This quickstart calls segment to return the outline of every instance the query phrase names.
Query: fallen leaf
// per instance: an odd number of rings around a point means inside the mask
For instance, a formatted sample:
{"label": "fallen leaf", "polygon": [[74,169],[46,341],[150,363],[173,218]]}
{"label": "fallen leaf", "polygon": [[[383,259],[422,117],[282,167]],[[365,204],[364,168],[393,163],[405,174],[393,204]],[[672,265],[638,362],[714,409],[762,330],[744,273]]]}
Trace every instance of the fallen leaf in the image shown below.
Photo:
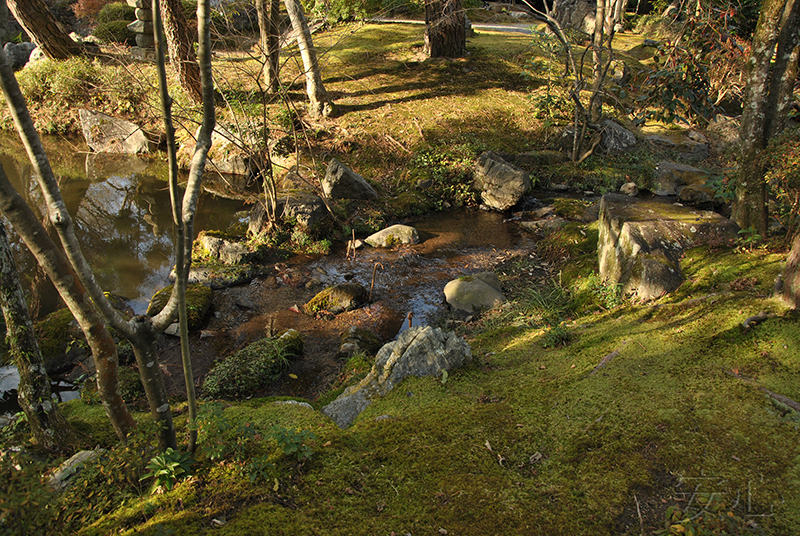
{"label": "fallen leaf", "polygon": [[323,444],[323,447],[327,447],[331,446],[332,442],[331,441],[327,441],[327,442]]}
{"label": "fallen leaf", "polygon": [[293,379],[298,379],[298,376],[294,374],[291,374],[290,372],[289,377]]}
{"label": "fallen leaf", "polygon": [[492,452],[492,449],[489,440],[487,439],[485,443],[486,448],[491,452]]}

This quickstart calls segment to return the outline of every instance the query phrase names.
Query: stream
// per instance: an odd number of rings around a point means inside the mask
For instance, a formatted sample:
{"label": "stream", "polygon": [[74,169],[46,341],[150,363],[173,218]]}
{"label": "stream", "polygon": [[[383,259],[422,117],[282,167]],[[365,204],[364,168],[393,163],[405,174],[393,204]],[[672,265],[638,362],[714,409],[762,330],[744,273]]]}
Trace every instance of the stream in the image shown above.
{"label": "stream", "polygon": [[[341,334],[353,325],[371,330],[387,343],[408,326],[409,312],[413,325],[425,324],[444,311],[443,286],[451,279],[491,268],[506,258],[530,252],[535,238],[503,220],[503,214],[460,209],[432,214],[406,223],[418,229],[422,243],[390,249],[363,249],[346,258],[343,247],[327,256],[298,256],[270,265],[269,274],[247,284],[216,291],[211,313],[203,330],[190,334],[194,372],[198,387],[216,360],[256,340],[292,327],[302,333],[304,341],[304,354],[291,363],[288,373],[256,395],[300,396],[312,400],[330,388],[340,373],[342,362],[336,358]],[[124,298],[136,314],[143,313],[153,293],[167,285],[172,259],[172,222],[164,163],[153,159],[79,153],[69,146],[56,153],[53,166],[60,177],[64,196],[89,262],[97,268],[97,278],[105,289]],[[312,297],[326,286],[347,281],[359,283],[373,293],[370,305],[330,318],[317,318],[297,312]],[[57,307],[59,299],[14,233],[9,235],[33,310],[42,316]],[[195,230],[224,229],[247,222],[243,203],[204,193],[200,200]],[[178,338],[163,336],[158,346],[169,394],[180,396],[184,390]],[[41,207],[41,196],[29,165],[16,159],[5,149],[0,160],[16,187],[33,204]],[[16,372],[12,366],[0,367],[0,415],[16,412]],[[78,396],[69,386],[55,385],[64,400]]]}

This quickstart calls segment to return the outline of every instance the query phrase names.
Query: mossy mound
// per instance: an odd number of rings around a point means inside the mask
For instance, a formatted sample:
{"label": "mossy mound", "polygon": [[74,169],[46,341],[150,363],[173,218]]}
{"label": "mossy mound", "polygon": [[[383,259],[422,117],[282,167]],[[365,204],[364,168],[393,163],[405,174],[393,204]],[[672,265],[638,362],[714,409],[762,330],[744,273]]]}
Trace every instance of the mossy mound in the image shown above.
{"label": "mossy mound", "polygon": [[69,354],[74,354],[78,347],[85,347],[85,340],[79,327],[74,323],[74,319],[68,308],[62,308],[50,314],[42,320],[37,322],[34,327],[39,346],[47,371],[51,373],[62,370],[70,360]]}
{"label": "mossy mound", "polygon": [[253,343],[222,360],[210,371],[203,385],[205,395],[210,398],[241,398],[250,396],[270,382],[276,380],[288,365],[289,360],[302,352],[303,343],[300,334],[295,330],[288,330],[278,337],[262,339]]}
{"label": "mossy mound", "polygon": [[356,309],[362,305],[367,301],[367,293],[363,286],[353,283],[345,283],[326,288],[315,296],[305,305],[305,309],[308,313],[313,314],[325,311],[335,314]]}
{"label": "mossy mound", "polygon": [[[202,325],[203,321],[211,306],[213,295],[213,291],[204,285],[200,284],[189,284],[187,287],[187,303],[188,325],[189,330],[199,329]],[[173,284],[159,291],[153,296],[147,309],[146,314],[150,316],[155,316],[165,307],[168,302],[173,289]]]}

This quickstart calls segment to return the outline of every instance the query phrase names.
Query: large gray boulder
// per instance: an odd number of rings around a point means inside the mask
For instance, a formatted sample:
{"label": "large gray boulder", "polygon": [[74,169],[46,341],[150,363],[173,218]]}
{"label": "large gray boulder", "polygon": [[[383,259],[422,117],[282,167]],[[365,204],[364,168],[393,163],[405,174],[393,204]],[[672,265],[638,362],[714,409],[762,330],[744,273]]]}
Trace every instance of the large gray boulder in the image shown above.
{"label": "large gray boulder", "polygon": [[593,34],[595,26],[595,19],[596,3],[589,0],[558,0],[554,2],[553,8],[554,16],[559,23],[564,28],[572,28],[583,32],[590,35]]}
{"label": "large gray boulder", "polygon": [[4,45],[3,49],[13,70],[17,71],[23,68],[28,62],[32,52],[38,47],[35,43],[29,42],[15,43],[9,42]]}
{"label": "large gray boulder", "polygon": [[668,135],[656,134],[646,136],[647,141],[657,147],[677,154],[680,160],[689,161],[698,161],[706,159],[710,154],[709,144],[705,141],[691,138],[682,134]]}
{"label": "large gray boulder", "polygon": [[328,198],[337,199],[376,199],[378,195],[374,188],[360,175],[351,170],[351,169],[334,158],[329,163],[325,176],[322,182],[323,192]]}
{"label": "large gray boulder", "polygon": [[375,364],[369,374],[358,384],[347,389],[336,400],[321,409],[339,426],[344,428],[350,425],[362,411],[376,399],[385,395],[408,376],[441,376],[443,371],[449,371],[467,364],[472,360],[471,348],[464,339],[453,332],[448,332],[428,326],[417,326],[402,332],[396,340],[383,346],[378,353]]}
{"label": "large gray boulder", "polygon": [[599,225],[598,253],[600,274],[603,279],[622,285],[623,293],[633,292],[641,299],[657,298],[678,288],[683,280],[680,264],[680,259],[685,249],[715,240],[737,238],[738,225],[714,212],[694,210],[684,207],[657,201],[648,201],[617,194],[605,194],[601,201]]}
{"label": "large gray boulder", "polygon": [[630,131],[612,120],[606,119],[601,124],[601,137],[600,148],[607,153],[616,154],[624,152],[637,144],[636,136]]}
{"label": "large gray boulder", "polygon": [[133,123],[98,112],[84,109],[79,109],[79,115],[83,133],[87,143],[94,152],[135,154],[149,153],[153,145],[143,130]]}
{"label": "large gray boulder", "polygon": [[475,168],[475,186],[480,191],[481,198],[484,204],[493,209],[500,211],[508,210],[517,204],[532,188],[531,178],[527,172],[505,161],[499,154],[489,151],[480,156]]}
{"label": "large gray boulder", "polygon": [[364,242],[373,247],[380,248],[392,247],[403,244],[418,244],[420,241],[418,231],[413,227],[400,224],[395,224],[367,237]]}
{"label": "large gray boulder", "polygon": [[[278,219],[293,219],[300,227],[311,228],[319,226],[328,217],[328,211],[320,197],[310,192],[300,191],[280,192],[276,203],[275,214]],[[266,228],[269,220],[265,205],[259,202],[254,205],[250,212],[248,228],[248,235],[257,236]]]}
{"label": "large gray boulder", "polygon": [[506,299],[501,290],[501,286],[497,275],[492,272],[482,272],[469,276],[465,276],[448,282],[444,288],[446,302],[452,307],[469,313],[492,309],[504,303]]}

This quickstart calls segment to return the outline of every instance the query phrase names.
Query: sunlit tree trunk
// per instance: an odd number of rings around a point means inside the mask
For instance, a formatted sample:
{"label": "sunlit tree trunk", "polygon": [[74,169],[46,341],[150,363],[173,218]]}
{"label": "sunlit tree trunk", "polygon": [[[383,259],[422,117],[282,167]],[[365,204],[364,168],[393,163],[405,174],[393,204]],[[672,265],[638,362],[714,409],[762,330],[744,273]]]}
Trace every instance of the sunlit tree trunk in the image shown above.
{"label": "sunlit tree trunk", "polygon": [[736,187],[736,197],[733,208],[733,218],[743,230],[750,228],[763,237],[767,236],[768,212],[764,174],[765,170],[761,162],[761,156],[769,140],[784,129],[791,100],[793,85],[797,75],[798,41],[800,29],[800,5],[797,0],[764,0],[761,7],[759,20],[753,38],[751,54],[747,62],[746,85],[740,133],[741,148],[739,166],[739,175]]}
{"label": "sunlit tree trunk", "polygon": [[313,43],[310,30],[308,26],[300,0],[284,0],[285,5],[297,39],[302,59],[306,81],[306,90],[309,100],[309,112],[312,117],[328,117],[334,113],[334,108],[328,97],[327,93],[324,87],[315,49]]}
{"label": "sunlit tree trunk", "polygon": [[[202,102],[202,94],[200,76],[200,71],[193,45],[193,41],[186,18],[184,14],[180,0],[160,0],[163,25],[168,45],[170,61],[177,73],[180,85],[196,103]],[[156,14],[156,9],[154,4],[152,13]]]}
{"label": "sunlit tree trunk", "polygon": [[48,58],[60,60],[83,53],[81,46],[72,39],[51,13],[44,0],[8,0],[8,6],[16,19],[27,33],[37,44]]}
{"label": "sunlit tree trunk", "polygon": [[49,381],[19,280],[16,267],[3,225],[0,222],[0,305],[5,319],[8,347],[18,371],[20,379],[18,390],[18,400],[28,420],[34,443],[50,451],[70,451],[76,443],[76,439],[71,428],[53,399]]}
{"label": "sunlit tree trunk", "polygon": [[279,0],[256,0],[256,5],[260,36],[260,43],[264,65],[264,83],[267,91],[275,93],[279,90],[279,64],[280,48],[279,41],[280,37],[279,20],[280,13],[279,9],[280,5]]}
{"label": "sunlit tree trunk", "polygon": [[463,55],[466,47],[466,22],[464,10],[461,0],[425,0],[425,22],[424,51],[430,58],[445,57],[459,57]]}

